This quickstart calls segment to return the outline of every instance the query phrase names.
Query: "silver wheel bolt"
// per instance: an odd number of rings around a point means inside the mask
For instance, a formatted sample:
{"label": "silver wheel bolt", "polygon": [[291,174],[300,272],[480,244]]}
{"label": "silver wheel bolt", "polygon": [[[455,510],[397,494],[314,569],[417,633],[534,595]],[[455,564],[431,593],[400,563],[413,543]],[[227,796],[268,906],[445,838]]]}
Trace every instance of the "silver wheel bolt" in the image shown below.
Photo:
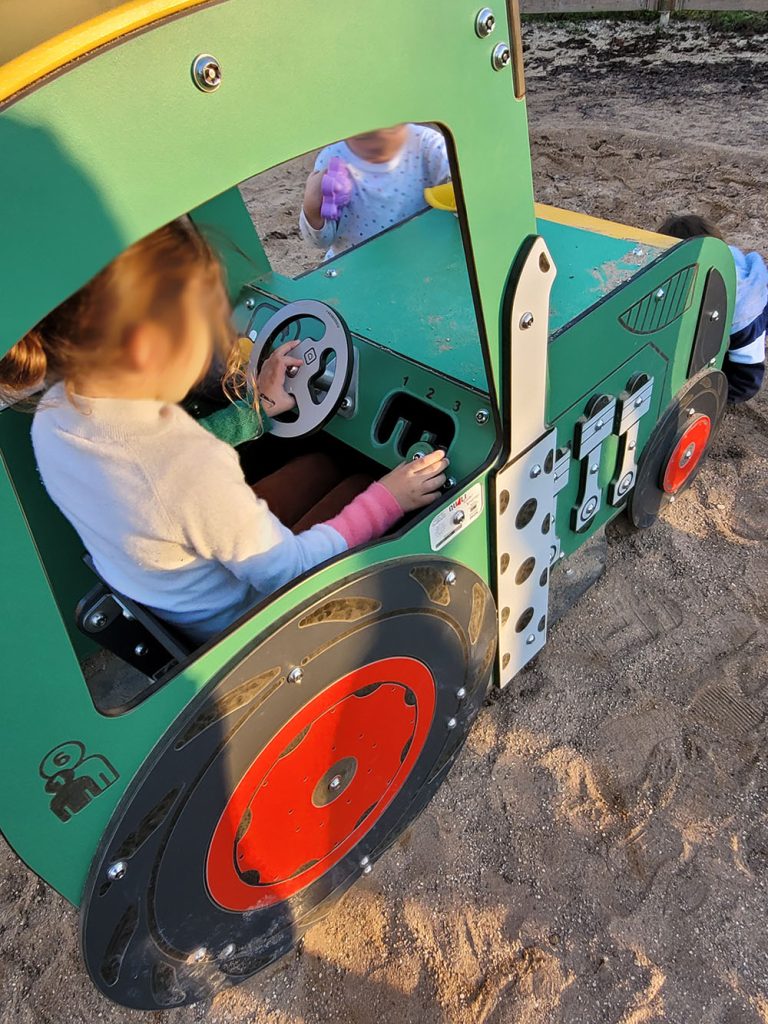
{"label": "silver wheel bolt", "polygon": [[106,873],[108,880],[112,882],[120,880],[127,874],[127,862],[123,860],[119,860],[108,867]]}

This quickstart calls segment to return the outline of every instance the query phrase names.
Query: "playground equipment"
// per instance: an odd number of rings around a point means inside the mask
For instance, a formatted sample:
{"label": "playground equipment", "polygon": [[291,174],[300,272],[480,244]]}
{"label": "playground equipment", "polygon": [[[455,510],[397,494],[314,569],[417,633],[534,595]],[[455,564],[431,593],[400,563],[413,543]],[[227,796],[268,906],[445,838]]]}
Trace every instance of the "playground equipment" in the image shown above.
{"label": "playground equipment", "polygon": [[[374,544],[350,552],[298,579],[204,647],[193,650],[147,611],[94,577],[77,538],[41,488],[30,447],[30,413],[14,407],[0,411],[2,550],[3,745],[14,780],[0,796],[0,822],[9,843],[30,868],[81,909],[83,956],[94,983],[113,1000],[130,1007],[163,1008],[189,1003],[248,977],[283,954],[418,814],[447,775],[490,686],[503,687],[546,643],[550,592],[563,562],[621,512],[643,527],[692,480],[723,413],[725,388],[721,367],[733,305],[734,269],[727,246],[711,237],[683,242],[533,203],[517,4],[481,11],[462,0],[432,4],[378,0],[358,9],[334,0],[276,5],[256,0],[137,0],[119,7],[93,0],[93,20],[67,25],[61,5],[42,0],[35,19],[51,36],[23,54],[8,31],[0,77],[0,218],[4,226],[0,354],[130,243],[186,212],[222,253],[238,331],[255,341],[254,360],[274,338],[297,331],[307,367],[294,381],[301,414],[262,442],[273,459],[287,458],[306,430],[343,457],[364,457],[383,469],[437,445],[448,448],[453,478],[442,500]],[[431,208],[299,278],[274,273],[243,203],[237,183],[335,139],[406,120],[437,123],[449,141],[456,214]]]}

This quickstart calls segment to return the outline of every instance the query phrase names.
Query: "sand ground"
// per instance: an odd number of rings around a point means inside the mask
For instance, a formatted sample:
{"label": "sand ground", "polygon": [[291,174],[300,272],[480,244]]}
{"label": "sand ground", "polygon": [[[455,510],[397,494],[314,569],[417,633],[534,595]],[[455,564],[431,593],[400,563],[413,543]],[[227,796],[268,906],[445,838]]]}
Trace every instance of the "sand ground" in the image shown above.
{"label": "sand ground", "polygon": [[[546,650],[482,713],[448,781],[422,817],[331,915],[309,932],[298,951],[258,978],[205,1004],[158,1015],[165,1024],[466,1024],[767,1024],[768,1013],[768,762],[765,749],[768,702],[767,576],[768,394],[729,415],[710,459],[692,489],[654,529],[638,535],[619,522],[610,528],[606,574],[554,630]],[[653,227],[667,212],[695,208],[714,217],[733,241],[767,251],[766,142],[768,37],[719,34],[687,23],[660,37],[650,25],[599,22],[570,26],[529,25],[526,30],[533,165],[538,199],[631,223]],[[9,1024],[151,1021],[111,1005],[89,985],[77,951],[77,914],[3,848],[0,852],[0,1017]],[[267,227],[278,250],[290,244],[299,176],[268,193]]]}

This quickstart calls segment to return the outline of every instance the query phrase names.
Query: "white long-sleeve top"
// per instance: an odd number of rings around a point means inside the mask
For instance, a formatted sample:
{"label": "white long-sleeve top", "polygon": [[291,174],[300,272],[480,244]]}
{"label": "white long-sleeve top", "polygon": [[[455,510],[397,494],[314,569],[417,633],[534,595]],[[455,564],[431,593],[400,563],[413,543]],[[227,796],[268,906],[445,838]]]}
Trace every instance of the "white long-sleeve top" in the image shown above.
{"label": "white long-sleeve top", "polygon": [[300,215],[300,231],[305,240],[320,248],[328,248],[324,258],[330,258],[426,208],[423,189],[446,182],[450,176],[450,168],[444,138],[440,132],[424,125],[409,124],[408,136],[401,150],[392,160],[382,163],[365,161],[353,153],[344,140],[322,149],[315,160],[314,171],[325,171],[333,157],[339,157],[347,166],[354,183],[354,190],[350,203],[342,209],[339,220],[327,220],[319,230],[309,224],[302,208]]}
{"label": "white long-sleeve top", "polygon": [[[71,402],[59,383],[42,398],[32,424],[32,439],[40,473],[49,495],[75,528],[101,576],[118,591],[148,607],[197,642],[218,633],[265,596],[313,566],[347,549],[347,542],[339,531],[324,522],[296,536],[279,521],[246,482],[236,452],[203,428],[180,407],[155,401],[77,398]],[[396,507],[383,526],[400,514]]]}

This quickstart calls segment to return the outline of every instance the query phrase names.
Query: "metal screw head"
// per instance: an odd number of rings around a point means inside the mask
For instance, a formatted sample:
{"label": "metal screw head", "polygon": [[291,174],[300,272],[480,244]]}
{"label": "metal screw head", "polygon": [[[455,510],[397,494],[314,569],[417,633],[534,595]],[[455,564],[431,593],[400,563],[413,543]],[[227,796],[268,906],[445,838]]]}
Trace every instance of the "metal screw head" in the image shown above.
{"label": "metal screw head", "polygon": [[255,307],[256,303],[254,298],[250,297],[251,298],[246,299],[245,304],[246,308],[250,310]]}
{"label": "metal screw head", "polygon": [[447,721],[447,728],[452,730],[453,729],[457,726],[457,722],[456,718],[452,717]]}
{"label": "metal screw head", "polygon": [[596,422],[596,428],[601,428],[605,425],[603,419],[599,418]]}
{"label": "metal screw head", "polygon": [[338,276],[338,271],[334,268],[330,268],[325,271],[324,276],[327,278],[334,278]]}
{"label": "metal screw head", "polygon": [[209,93],[217,90],[221,83],[222,74],[220,65],[216,58],[208,54],[200,54],[194,60],[192,66],[192,74],[195,85],[202,91]]}
{"label": "metal screw head", "polygon": [[301,683],[303,676],[303,672],[301,668],[297,666],[290,671],[287,676],[287,682],[295,684]]}
{"label": "metal screw head", "polygon": [[639,407],[643,404],[644,399],[641,397],[639,397],[635,400],[634,405],[637,409]]}
{"label": "metal screw head", "polygon": [[149,648],[143,643],[140,643],[135,646],[134,650],[134,654],[139,657],[143,657],[149,652]]}
{"label": "metal screw head", "polygon": [[679,462],[680,468],[684,467],[694,454],[696,447],[695,443],[690,443],[686,448]]}
{"label": "metal screw head", "polygon": [[629,489],[633,482],[634,478],[634,472],[628,472],[621,480],[618,486],[618,491],[622,496]]}
{"label": "metal screw head", "polygon": [[456,486],[457,482],[455,477],[450,476],[446,478],[446,482],[444,486],[444,490],[448,490]]}
{"label": "metal screw head", "polygon": [[542,469],[540,465],[536,464],[531,468],[529,476],[534,479],[541,475]]}
{"label": "metal screw head", "polygon": [[501,42],[497,44],[492,53],[492,65],[495,71],[499,71],[509,66],[511,59],[511,54],[509,46],[506,42]]}
{"label": "metal screw head", "polygon": [[534,315],[530,312],[525,312],[521,317],[519,324],[521,330],[526,330],[533,326],[534,322]]}
{"label": "metal screw head", "polygon": [[456,692],[457,699],[462,700],[466,697],[466,691],[465,687],[460,687]]}
{"label": "metal screw head", "polygon": [[444,577],[444,581],[446,585],[450,586],[454,586],[457,580],[456,574],[454,570],[449,570]]}
{"label": "metal screw head", "polygon": [[536,638],[534,634],[529,634],[526,638],[526,645],[530,645],[534,643]]}
{"label": "metal screw head", "polygon": [[636,447],[637,442],[633,440],[629,442],[628,447],[629,450],[634,450]]}
{"label": "metal screw head", "polygon": [[665,296],[665,290],[662,288],[658,288],[654,294],[654,299],[657,301],[661,301]]}
{"label": "metal screw head", "polygon": [[372,864],[368,863],[363,866],[362,871],[364,875],[367,875],[371,873],[372,869]]}
{"label": "metal screw head", "polygon": [[365,868],[370,862],[369,856],[365,856],[361,859],[360,864],[360,868]]}
{"label": "metal screw head", "polygon": [[108,867],[106,873],[108,880],[112,882],[120,880],[124,877],[127,872],[127,862],[123,860],[119,860]]}
{"label": "metal screw head", "polygon": [[690,418],[694,416],[695,414],[695,409],[690,407],[687,411],[687,416]]}
{"label": "metal screw head", "polygon": [[590,518],[596,511],[598,503],[597,498],[593,497],[587,503],[584,507],[581,514],[583,519]]}
{"label": "metal screw head", "polygon": [[347,396],[342,401],[339,407],[341,411],[349,411],[352,407],[352,399]]}
{"label": "metal screw head", "polygon": [[589,473],[593,475],[597,473],[599,468],[597,464],[592,464],[590,467]]}
{"label": "metal screw head", "polygon": [[480,425],[485,425],[489,421],[490,417],[489,411],[485,409],[481,409],[476,412],[475,416],[476,422]]}
{"label": "metal screw head", "polygon": [[219,955],[220,959],[226,959],[232,956],[236,951],[236,945],[233,943],[229,943],[224,946]]}
{"label": "metal screw head", "polygon": [[676,501],[676,497],[673,495],[671,496],[669,496],[669,503],[673,503]]}
{"label": "metal screw head", "polygon": [[487,7],[483,7],[478,13],[475,20],[475,32],[479,38],[486,38],[494,31],[496,23],[496,19],[492,10]]}
{"label": "metal screw head", "polygon": [[709,319],[713,322],[717,322],[720,316],[719,311],[716,309],[709,314]]}
{"label": "metal screw head", "polygon": [[101,629],[105,627],[107,623],[107,617],[104,613],[96,612],[89,617],[88,621],[90,626],[95,629]]}
{"label": "metal screw head", "polygon": [[199,947],[193,951],[190,955],[189,959],[193,962],[201,962],[206,959],[208,953],[206,947]]}

